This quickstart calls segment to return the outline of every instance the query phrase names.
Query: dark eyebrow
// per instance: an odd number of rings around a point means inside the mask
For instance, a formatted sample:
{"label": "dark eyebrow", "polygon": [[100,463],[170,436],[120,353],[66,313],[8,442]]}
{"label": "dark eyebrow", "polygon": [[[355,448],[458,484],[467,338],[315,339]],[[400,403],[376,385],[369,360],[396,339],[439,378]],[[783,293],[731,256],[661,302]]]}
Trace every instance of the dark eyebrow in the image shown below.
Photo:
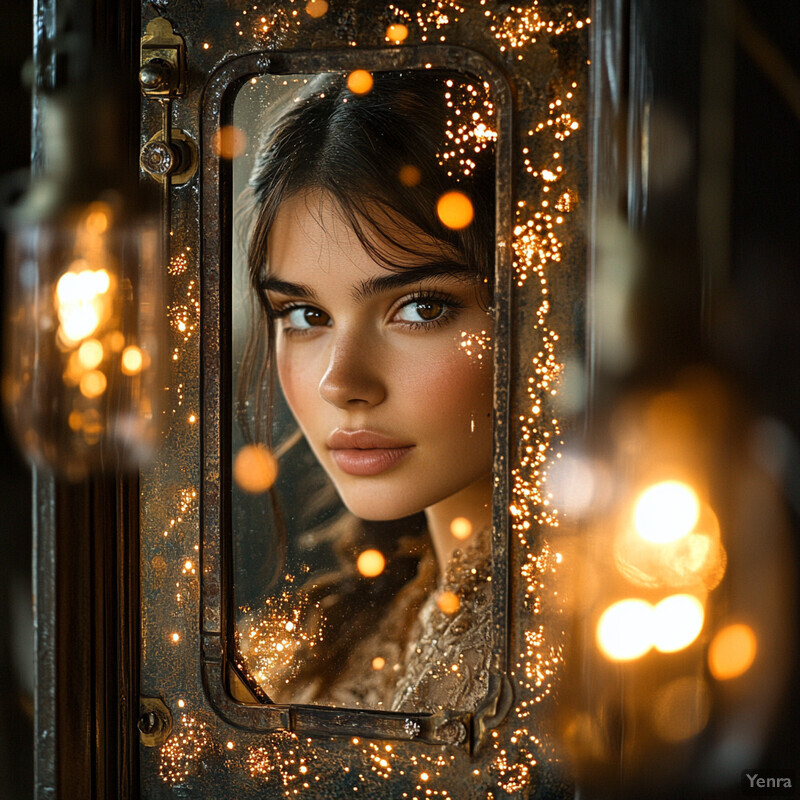
{"label": "dark eyebrow", "polygon": [[310,287],[306,285],[279,280],[270,276],[260,282],[260,289],[264,292],[272,292],[289,296],[314,300],[318,299],[314,290]]}
{"label": "dark eyebrow", "polygon": [[[449,277],[468,283],[478,282],[479,275],[467,266],[456,262],[446,262],[433,265],[424,265],[417,267],[409,267],[384,275],[374,276],[360,283],[352,290],[355,301],[362,301],[373,296],[436,278]],[[318,299],[315,291],[308,285],[279,280],[268,276],[261,282],[260,287],[264,292],[273,292],[285,295],[312,300]]]}

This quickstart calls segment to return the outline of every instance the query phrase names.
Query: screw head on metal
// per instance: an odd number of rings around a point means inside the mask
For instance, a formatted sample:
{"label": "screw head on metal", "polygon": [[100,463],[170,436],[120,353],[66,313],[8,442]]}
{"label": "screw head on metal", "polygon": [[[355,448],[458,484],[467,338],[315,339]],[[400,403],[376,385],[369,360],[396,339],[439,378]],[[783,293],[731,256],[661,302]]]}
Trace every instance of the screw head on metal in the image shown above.
{"label": "screw head on metal", "polygon": [[155,712],[151,710],[143,713],[139,718],[137,725],[140,732],[147,735],[151,735],[157,732],[162,725],[160,718]]}
{"label": "screw head on metal", "polygon": [[164,176],[173,171],[178,160],[173,148],[166,142],[159,140],[147,142],[141,150],[140,159],[140,165],[144,170],[153,175]]}

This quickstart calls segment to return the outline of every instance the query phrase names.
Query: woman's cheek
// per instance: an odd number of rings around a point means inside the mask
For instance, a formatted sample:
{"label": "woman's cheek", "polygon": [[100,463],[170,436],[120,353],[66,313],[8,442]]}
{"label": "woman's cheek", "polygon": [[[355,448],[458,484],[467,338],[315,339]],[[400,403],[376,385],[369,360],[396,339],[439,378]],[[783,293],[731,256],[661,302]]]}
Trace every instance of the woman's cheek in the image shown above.
{"label": "woman's cheek", "polygon": [[298,423],[303,428],[309,402],[315,395],[318,381],[315,388],[313,381],[313,373],[308,363],[298,362],[292,357],[290,348],[284,348],[276,353],[278,375],[282,391],[287,402]]}
{"label": "woman's cheek", "polygon": [[493,382],[492,361],[485,356],[480,360],[468,355],[459,347],[451,347],[435,353],[428,353],[426,357],[416,359],[398,369],[398,391],[410,400],[423,416],[448,417],[461,417],[475,413],[477,409],[491,408]]}

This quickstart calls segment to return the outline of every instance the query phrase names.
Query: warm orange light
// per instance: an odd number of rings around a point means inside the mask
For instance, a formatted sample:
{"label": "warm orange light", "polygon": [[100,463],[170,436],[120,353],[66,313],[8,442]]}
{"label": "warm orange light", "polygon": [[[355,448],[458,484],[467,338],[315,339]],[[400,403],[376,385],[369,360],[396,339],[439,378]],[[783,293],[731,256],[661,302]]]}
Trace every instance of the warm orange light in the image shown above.
{"label": "warm orange light", "polygon": [[233,472],[234,481],[243,491],[253,494],[265,492],[273,485],[278,473],[278,464],[273,454],[265,446],[258,444],[244,445],[239,451],[234,459]]}
{"label": "warm orange light", "polygon": [[606,657],[613,661],[625,661],[637,659],[649,651],[652,645],[651,630],[652,606],[644,600],[631,598],[616,602],[606,609],[599,619],[596,631],[597,644]]}
{"label": "warm orange light", "polygon": [[678,594],[667,597],[656,604],[652,611],[652,638],[654,647],[661,652],[676,652],[689,646],[697,637],[702,629],[704,621],[704,607],[697,597],[690,594]]}
{"label": "warm orange light", "polygon": [[357,568],[360,574],[366,577],[375,577],[381,574],[385,567],[385,559],[382,553],[375,549],[369,549],[360,553],[357,559]]}
{"label": "warm orange light", "polygon": [[306,13],[313,18],[320,18],[328,12],[329,8],[329,4],[324,0],[309,0],[306,5],[305,8]]}
{"label": "warm orange light", "polygon": [[225,159],[231,160],[241,155],[245,151],[247,143],[247,138],[245,133],[240,129],[232,125],[228,125],[221,128],[215,132],[212,138],[212,145],[215,153]]}
{"label": "warm orange light", "polygon": [[139,373],[142,368],[144,359],[142,352],[138,347],[131,345],[123,350],[121,358],[121,365],[123,373],[129,375],[134,375]]}
{"label": "warm orange light", "polygon": [[80,379],[79,386],[81,393],[87,398],[92,399],[100,396],[105,392],[107,385],[107,380],[105,374],[97,369],[84,374]]}
{"label": "warm orange light", "polygon": [[407,26],[401,23],[396,23],[388,26],[386,30],[386,39],[392,43],[399,44],[403,42],[408,36],[409,32]]}
{"label": "warm orange light", "polygon": [[372,659],[372,669],[378,671],[382,670],[385,666],[386,662],[383,657],[378,656]]}
{"label": "warm orange light", "polygon": [[349,90],[356,94],[366,94],[372,89],[373,83],[373,76],[367,71],[362,69],[358,69],[353,71],[348,75],[347,84]]}
{"label": "warm orange light", "polygon": [[468,197],[460,191],[450,191],[441,196],[437,204],[437,214],[441,222],[446,226],[452,229],[462,229],[472,222],[474,215],[473,205]]}
{"label": "warm orange light", "polygon": [[451,591],[442,591],[437,598],[437,605],[442,612],[446,614],[451,615],[457,612],[460,606],[460,601],[457,595]]}
{"label": "warm orange light", "polygon": [[103,359],[103,346],[97,339],[91,339],[83,342],[78,350],[78,359],[81,365],[84,369],[91,370],[97,367]]}
{"label": "warm orange light", "polygon": [[110,274],[104,269],[94,271],[87,268],[87,261],[78,258],[59,279],[56,285],[56,307],[60,325],[58,333],[61,343],[67,346],[71,346],[92,335],[100,324],[107,310],[109,299],[103,297],[110,289]]}
{"label": "warm orange light", "polygon": [[685,741],[699,734],[707,725],[710,713],[711,703],[710,691],[706,682],[700,678],[686,676],[672,681],[656,691],[652,700],[652,724],[655,731],[663,740],[671,742]]}
{"label": "warm orange light", "polygon": [[646,540],[655,543],[665,543],[675,541],[691,532],[698,520],[700,512],[700,505],[698,497],[692,488],[686,484],[678,481],[665,481],[646,488],[637,500],[634,512],[634,523],[637,533]]}
{"label": "warm orange light", "polygon": [[713,677],[718,680],[728,680],[738,677],[746,672],[751,666],[755,658],[757,650],[757,641],[754,632],[747,624],[731,624],[719,631],[712,640],[708,654],[709,669]]}
{"label": "warm orange light", "polygon": [[467,540],[472,534],[473,529],[471,523],[466,517],[455,517],[450,524],[450,530],[452,535],[459,540]]}
{"label": "warm orange light", "polygon": [[95,235],[99,235],[103,233],[108,229],[110,221],[110,209],[105,203],[99,202],[90,204],[87,215],[84,220],[84,224],[88,232]]}
{"label": "warm orange light", "polygon": [[121,331],[114,331],[106,338],[110,348],[114,352],[119,352],[124,346],[125,338]]}
{"label": "warm orange light", "polygon": [[402,185],[409,187],[417,186],[421,182],[422,176],[420,169],[413,165],[405,165],[399,170],[398,177]]}

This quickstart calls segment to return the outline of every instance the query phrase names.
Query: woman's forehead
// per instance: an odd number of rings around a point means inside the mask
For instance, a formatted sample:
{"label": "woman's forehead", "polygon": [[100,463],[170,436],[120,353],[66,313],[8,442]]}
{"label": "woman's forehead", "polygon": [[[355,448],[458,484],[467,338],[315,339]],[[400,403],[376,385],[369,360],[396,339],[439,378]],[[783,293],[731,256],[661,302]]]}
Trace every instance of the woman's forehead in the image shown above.
{"label": "woman's forehead", "polygon": [[463,264],[463,259],[454,247],[429,235],[405,218],[375,204],[369,210],[369,219],[357,220],[358,232],[337,200],[328,192],[316,189],[291,196],[279,208],[269,234],[267,274],[284,279],[296,279],[298,272],[322,271],[361,280],[368,276],[394,269],[413,268],[442,263]]}

